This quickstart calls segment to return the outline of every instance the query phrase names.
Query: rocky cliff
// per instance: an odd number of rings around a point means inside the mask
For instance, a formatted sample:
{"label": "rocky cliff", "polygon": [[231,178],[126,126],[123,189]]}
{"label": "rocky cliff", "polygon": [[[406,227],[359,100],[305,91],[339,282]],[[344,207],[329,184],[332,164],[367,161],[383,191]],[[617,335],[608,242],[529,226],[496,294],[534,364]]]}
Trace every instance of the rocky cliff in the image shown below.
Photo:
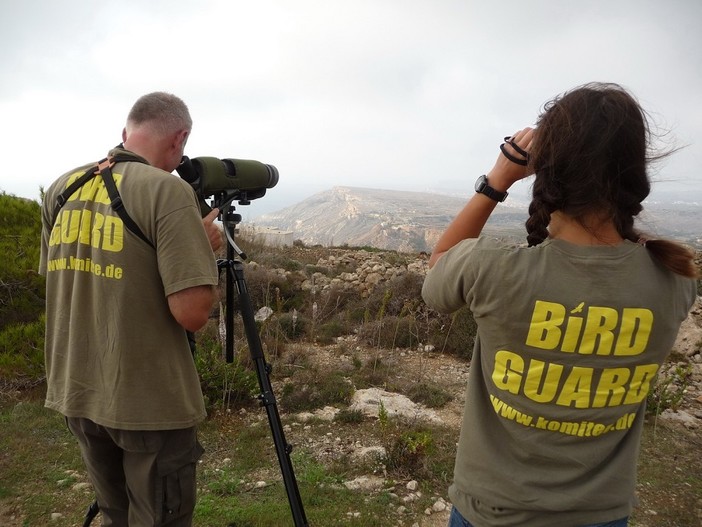
{"label": "rocky cliff", "polygon": [[[283,231],[292,232],[294,239],[298,239],[308,245],[369,247],[406,252],[429,252],[446,226],[465,203],[468,198],[445,196],[436,194],[347,187],[335,187],[275,213],[262,216],[255,220],[254,227],[274,228]],[[522,203],[501,206],[492,216],[488,228],[494,231],[518,236],[526,217],[526,205]]]}
{"label": "rocky cliff", "polygon": [[[470,197],[470,191],[461,197],[427,193],[348,187],[334,187],[277,212],[257,217],[253,222],[241,227],[254,230],[274,230],[285,233],[285,240],[300,240],[307,245],[367,247],[405,252],[430,252],[442,232]],[[700,204],[647,202],[637,226],[646,232],[680,240],[702,249]],[[483,233],[521,243],[525,241],[524,223],[527,218],[528,202],[511,197],[494,210]]]}

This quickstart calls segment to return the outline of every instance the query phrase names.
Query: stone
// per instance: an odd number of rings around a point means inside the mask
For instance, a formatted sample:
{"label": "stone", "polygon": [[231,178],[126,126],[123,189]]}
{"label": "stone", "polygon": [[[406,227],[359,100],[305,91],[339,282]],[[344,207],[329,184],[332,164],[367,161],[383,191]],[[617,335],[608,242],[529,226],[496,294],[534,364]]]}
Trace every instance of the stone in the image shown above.
{"label": "stone", "polygon": [[434,422],[442,422],[435,412],[411,401],[410,399],[403,395],[386,391],[378,388],[369,388],[355,391],[350,408],[352,410],[359,410],[365,415],[378,418],[381,404],[388,416],[395,417],[397,416],[422,419]]}

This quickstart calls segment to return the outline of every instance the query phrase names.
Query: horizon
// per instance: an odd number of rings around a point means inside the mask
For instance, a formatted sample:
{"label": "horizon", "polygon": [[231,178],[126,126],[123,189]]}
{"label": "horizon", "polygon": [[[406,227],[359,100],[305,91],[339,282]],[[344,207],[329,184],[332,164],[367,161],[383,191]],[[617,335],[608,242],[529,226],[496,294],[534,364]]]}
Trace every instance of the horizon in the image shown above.
{"label": "horizon", "polygon": [[[298,195],[289,193],[276,195],[276,187],[266,189],[266,194],[261,198],[252,200],[250,205],[244,205],[234,204],[238,213],[242,215],[242,221],[254,221],[263,216],[272,215],[298,205],[306,200],[318,195],[330,192],[337,188],[344,188],[391,192],[403,192],[436,196],[443,196],[454,199],[469,199],[473,193],[473,189],[427,189],[423,191],[369,186],[365,185],[335,185],[307,194],[302,193]],[[673,189],[669,190],[657,188],[655,181],[652,185],[652,192],[642,203],[645,212],[647,206],[665,204],[681,206],[702,207],[702,188],[691,191],[686,191]],[[500,209],[520,209],[528,207],[530,199],[530,181],[520,182],[511,189],[509,199],[500,205]],[[40,202],[39,190],[36,197],[20,196],[6,191],[0,187],[0,193],[34,201]],[[700,232],[702,232],[702,216],[700,222]]]}

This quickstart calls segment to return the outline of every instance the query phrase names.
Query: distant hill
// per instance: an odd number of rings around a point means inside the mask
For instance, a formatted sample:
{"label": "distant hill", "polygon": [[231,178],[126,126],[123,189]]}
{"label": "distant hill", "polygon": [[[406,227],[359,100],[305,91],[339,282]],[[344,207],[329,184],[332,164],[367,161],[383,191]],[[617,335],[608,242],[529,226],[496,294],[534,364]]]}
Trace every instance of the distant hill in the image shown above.
{"label": "distant hill", "polygon": [[[438,194],[351,187],[334,187],[274,213],[266,214],[255,219],[252,227],[287,231],[291,238],[309,245],[336,246],[365,246],[405,252],[430,252],[444,229],[465,203],[468,197],[447,196]],[[702,247],[702,208],[699,204],[648,203],[640,225],[643,230]],[[485,234],[502,237],[520,242],[524,242],[528,203],[510,199],[496,208],[485,229]]]}

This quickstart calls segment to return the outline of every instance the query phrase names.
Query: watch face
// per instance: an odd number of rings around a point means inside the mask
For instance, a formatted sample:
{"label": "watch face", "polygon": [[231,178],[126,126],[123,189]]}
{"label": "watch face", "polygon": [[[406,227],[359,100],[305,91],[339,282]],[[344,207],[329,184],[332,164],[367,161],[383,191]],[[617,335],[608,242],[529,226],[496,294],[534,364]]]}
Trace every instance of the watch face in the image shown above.
{"label": "watch face", "polygon": [[483,194],[496,201],[501,202],[505,200],[508,194],[507,192],[501,192],[496,190],[489,186],[489,184],[486,175],[481,175],[476,182],[475,188],[475,192]]}

